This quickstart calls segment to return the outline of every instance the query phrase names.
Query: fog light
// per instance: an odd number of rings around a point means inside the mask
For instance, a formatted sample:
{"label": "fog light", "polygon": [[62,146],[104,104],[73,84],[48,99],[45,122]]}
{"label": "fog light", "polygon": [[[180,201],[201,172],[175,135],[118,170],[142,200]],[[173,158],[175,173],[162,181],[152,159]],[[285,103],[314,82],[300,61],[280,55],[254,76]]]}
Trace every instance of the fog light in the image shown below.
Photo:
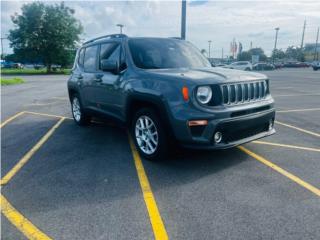
{"label": "fog light", "polygon": [[274,126],[274,124],[273,120],[270,120],[269,123],[269,127],[268,128],[270,132],[273,128]]}
{"label": "fog light", "polygon": [[214,135],[214,139],[215,143],[220,143],[222,139],[222,133],[220,132],[216,132]]}

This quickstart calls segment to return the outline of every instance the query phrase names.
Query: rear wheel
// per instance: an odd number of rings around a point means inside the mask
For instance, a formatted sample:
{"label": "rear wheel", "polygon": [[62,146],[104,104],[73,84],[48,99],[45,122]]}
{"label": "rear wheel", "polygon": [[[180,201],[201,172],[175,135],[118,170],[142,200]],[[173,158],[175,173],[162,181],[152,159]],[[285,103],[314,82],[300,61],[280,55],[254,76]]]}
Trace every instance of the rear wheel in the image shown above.
{"label": "rear wheel", "polygon": [[73,118],[75,122],[79,125],[84,126],[82,125],[87,125],[89,124],[91,120],[90,116],[85,113],[83,108],[78,94],[74,94],[71,99],[71,105]]}
{"label": "rear wheel", "polygon": [[153,110],[148,108],[145,108],[138,111],[137,112],[134,117],[131,128],[131,133],[135,143],[136,147],[141,155],[145,158],[151,160],[158,160],[166,156],[167,152],[167,138],[165,133],[160,119],[157,115]]}

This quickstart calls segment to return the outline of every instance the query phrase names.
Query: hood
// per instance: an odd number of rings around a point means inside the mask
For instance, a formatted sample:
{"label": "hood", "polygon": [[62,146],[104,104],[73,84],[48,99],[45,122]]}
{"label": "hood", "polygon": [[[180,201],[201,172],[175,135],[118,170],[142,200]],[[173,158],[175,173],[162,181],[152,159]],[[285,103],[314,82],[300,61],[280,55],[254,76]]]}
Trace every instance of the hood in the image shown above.
{"label": "hood", "polygon": [[211,67],[213,68],[190,69],[161,69],[147,70],[148,73],[152,73],[158,76],[158,77],[175,78],[188,80],[194,82],[198,84],[211,84],[231,82],[248,81],[267,79],[267,76],[259,73],[245,71],[230,69],[223,68],[219,67]]}

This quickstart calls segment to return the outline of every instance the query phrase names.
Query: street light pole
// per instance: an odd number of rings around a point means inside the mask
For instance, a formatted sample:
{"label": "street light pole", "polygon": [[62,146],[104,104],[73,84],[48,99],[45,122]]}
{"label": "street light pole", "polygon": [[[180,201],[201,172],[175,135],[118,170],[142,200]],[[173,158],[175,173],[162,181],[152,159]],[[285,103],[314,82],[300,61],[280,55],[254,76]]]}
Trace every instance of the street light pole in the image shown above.
{"label": "street light pole", "polygon": [[208,43],[209,46],[208,51],[208,57],[210,60],[211,54],[211,42],[213,41],[209,40]]}
{"label": "street light pole", "polygon": [[117,24],[116,27],[117,25],[120,29],[120,34],[122,34],[122,28],[125,26],[122,24]]}
{"label": "street light pole", "polygon": [[318,46],[319,32],[319,28],[318,26],[317,33],[316,42],[314,56],[314,61],[317,60],[318,62],[318,51],[317,50]]}
{"label": "street light pole", "polygon": [[182,0],[181,16],[181,39],[185,40],[186,38],[186,0]]}
{"label": "street light pole", "polygon": [[274,49],[273,54],[273,64],[275,59],[274,58],[275,58],[274,54],[275,56],[275,51],[277,46],[278,32],[280,28],[278,27],[274,29],[276,30],[275,40]]}
{"label": "street light pole", "polygon": [[3,40],[5,39],[9,39],[5,37],[1,37],[1,55],[4,55],[3,50]]}

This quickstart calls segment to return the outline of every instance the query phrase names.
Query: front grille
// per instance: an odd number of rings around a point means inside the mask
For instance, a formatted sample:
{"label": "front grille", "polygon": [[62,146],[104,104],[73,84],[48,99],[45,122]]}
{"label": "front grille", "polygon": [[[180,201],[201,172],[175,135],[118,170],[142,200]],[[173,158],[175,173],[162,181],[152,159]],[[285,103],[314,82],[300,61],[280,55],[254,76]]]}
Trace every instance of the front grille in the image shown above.
{"label": "front grille", "polygon": [[223,104],[229,105],[238,104],[254,101],[260,100],[265,98],[267,94],[267,82],[265,81],[257,81],[253,82],[239,83],[234,83],[221,85],[222,100]]}

